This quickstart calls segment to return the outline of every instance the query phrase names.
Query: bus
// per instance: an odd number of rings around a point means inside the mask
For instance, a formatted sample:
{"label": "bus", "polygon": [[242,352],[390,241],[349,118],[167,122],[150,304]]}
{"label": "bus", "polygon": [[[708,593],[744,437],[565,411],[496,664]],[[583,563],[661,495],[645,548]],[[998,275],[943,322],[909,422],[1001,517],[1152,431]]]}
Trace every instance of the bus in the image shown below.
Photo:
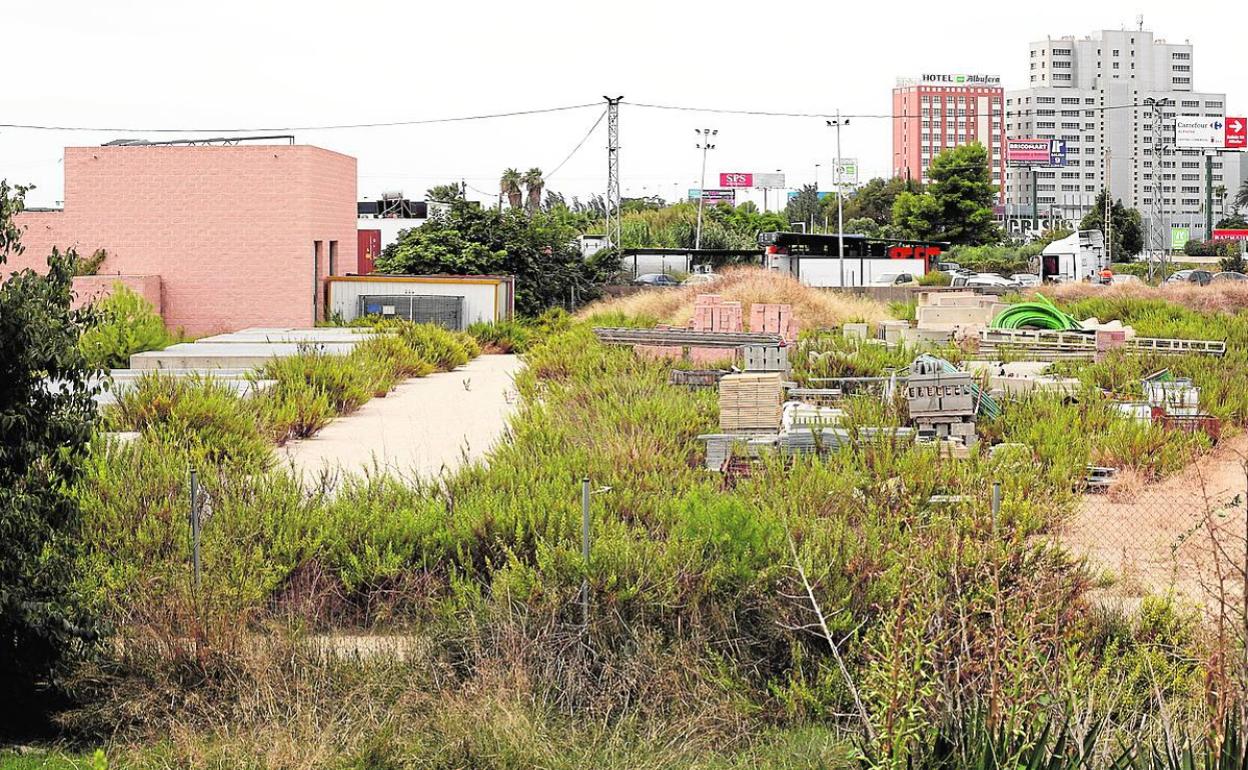
{"label": "bus", "polygon": [[[764,265],[772,269],[789,273],[806,285],[817,287],[868,286],[885,274],[910,273],[916,280],[932,270],[942,254],[948,251],[949,243],[887,238],[873,238],[857,234],[811,234],[795,232],[767,232],[759,234],[758,243],[764,250]],[[845,260],[839,259],[839,243],[843,236]]]}

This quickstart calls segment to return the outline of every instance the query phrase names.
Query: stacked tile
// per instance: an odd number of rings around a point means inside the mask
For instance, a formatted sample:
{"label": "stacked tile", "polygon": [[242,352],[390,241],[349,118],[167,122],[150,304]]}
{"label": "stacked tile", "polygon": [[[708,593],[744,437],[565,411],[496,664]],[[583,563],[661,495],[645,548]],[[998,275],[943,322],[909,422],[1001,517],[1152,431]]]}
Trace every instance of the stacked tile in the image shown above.
{"label": "stacked tile", "polygon": [[720,429],[726,431],[776,430],[782,419],[782,378],[778,372],[727,375],[720,380],[719,406],[720,406]]}
{"label": "stacked tile", "polygon": [[712,294],[697,295],[690,326],[694,331],[739,332],[743,331],[742,306],[740,302],[724,301],[720,295]]}
{"label": "stacked tile", "polygon": [[757,303],[751,306],[751,314],[750,331],[754,332],[779,334],[786,341],[794,341],[797,337],[797,324],[793,316],[791,304],[784,304]]}

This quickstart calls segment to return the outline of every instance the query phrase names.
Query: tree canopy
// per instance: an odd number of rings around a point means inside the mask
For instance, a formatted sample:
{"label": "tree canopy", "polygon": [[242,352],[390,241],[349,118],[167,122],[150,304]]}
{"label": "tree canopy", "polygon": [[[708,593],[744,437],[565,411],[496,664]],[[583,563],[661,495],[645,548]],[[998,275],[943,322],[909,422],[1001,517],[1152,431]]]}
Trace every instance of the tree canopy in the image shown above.
{"label": "tree canopy", "polygon": [[[1138,210],[1126,207],[1120,199],[1113,203],[1111,211],[1112,238],[1111,255],[1113,259],[1121,261],[1139,254],[1144,248],[1144,233],[1141,214]],[[1108,195],[1103,190],[1097,197],[1093,207],[1080,223],[1080,230],[1097,230],[1105,232],[1105,207]]]}
{"label": "tree canopy", "polygon": [[945,241],[955,244],[977,245],[997,243],[1002,237],[993,209],[998,193],[998,186],[992,182],[987,152],[978,142],[941,151],[933,160],[928,173],[931,182],[921,193],[902,191],[896,195],[893,206],[893,222],[908,235],[917,239]]}
{"label": "tree canopy", "polygon": [[600,252],[589,260],[582,259],[576,240],[577,231],[546,211],[527,212],[521,208],[502,210],[484,208],[461,199],[451,202],[448,211],[435,214],[421,226],[404,231],[398,241],[386,247],[376,262],[376,269],[383,273],[484,275],[489,274],[507,274],[516,276],[516,310],[523,315],[535,315],[550,307],[575,305],[596,297],[596,283],[606,280],[616,269],[612,252]]}
{"label": "tree canopy", "polygon": [[[49,271],[45,276],[28,269],[13,274],[0,287],[0,733],[7,728],[35,726],[56,690],[57,677],[95,635],[76,586],[80,512],[70,489],[91,436],[96,411],[89,380],[96,373],[87,367],[77,341],[89,322],[89,313],[71,310],[75,254],[54,252],[48,258]],[[20,230],[12,218],[22,210],[25,190],[0,181],[0,270],[11,255],[21,254]]]}

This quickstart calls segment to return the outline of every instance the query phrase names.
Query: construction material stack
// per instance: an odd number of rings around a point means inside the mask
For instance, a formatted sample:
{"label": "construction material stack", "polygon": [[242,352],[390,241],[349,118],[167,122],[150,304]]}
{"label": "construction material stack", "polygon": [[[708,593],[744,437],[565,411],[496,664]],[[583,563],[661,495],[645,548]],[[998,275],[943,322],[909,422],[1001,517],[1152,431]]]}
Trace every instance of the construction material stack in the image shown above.
{"label": "construction material stack", "polygon": [[720,381],[720,429],[725,432],[745,432],[776,431],[781,423],[783,386],[781,375],[777,372],[725,375]]}
{"label": "construction material stack", "polygon": [[921,438],[942,441],[948,440],[968,446],[975,444],[976,386],[971,375],[963,371],[953,370],[941,359],[929,356],[921,356],[912,363],[909,377],[905,386],[910,418],[918,429]]}

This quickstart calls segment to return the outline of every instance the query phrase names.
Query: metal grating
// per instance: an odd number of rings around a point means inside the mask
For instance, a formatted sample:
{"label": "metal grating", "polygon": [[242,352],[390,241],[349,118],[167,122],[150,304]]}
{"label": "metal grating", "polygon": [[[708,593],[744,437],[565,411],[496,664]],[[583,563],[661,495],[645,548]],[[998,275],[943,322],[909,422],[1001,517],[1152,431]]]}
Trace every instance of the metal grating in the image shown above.
{"label": "metal grating", "polygon": [[463,298],[455,296],[425,295],[361,295],[359,299],[359,315],[379,315],[385,317],[400,317],[414,322],[435,324],[451,330],[462,330],[463,310]]}

